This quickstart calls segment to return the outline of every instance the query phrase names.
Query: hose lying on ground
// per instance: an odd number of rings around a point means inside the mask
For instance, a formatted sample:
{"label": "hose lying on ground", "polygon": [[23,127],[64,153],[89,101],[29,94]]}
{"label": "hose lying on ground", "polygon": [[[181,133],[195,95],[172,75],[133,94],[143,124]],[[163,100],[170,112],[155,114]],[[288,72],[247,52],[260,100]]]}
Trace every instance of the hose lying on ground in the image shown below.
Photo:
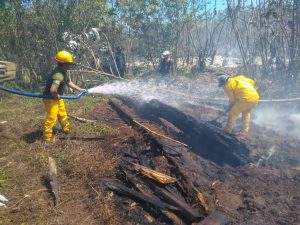
{"label": "hose lying on ground", "polygon": [[[14,94],[30,97],[38,98],[42,98],[53,99],[53,96],[49,95],[40,94],[38,93],[34,93],[23,91],[12,89],[2,86],[0,86],[0,90],[1,90]],[[88,91],[83,91],[76,95],[71,96],[67,96],[63,95],[59,97],[62,99],[74,100],[78,99],[88,93],[86,92]]]}

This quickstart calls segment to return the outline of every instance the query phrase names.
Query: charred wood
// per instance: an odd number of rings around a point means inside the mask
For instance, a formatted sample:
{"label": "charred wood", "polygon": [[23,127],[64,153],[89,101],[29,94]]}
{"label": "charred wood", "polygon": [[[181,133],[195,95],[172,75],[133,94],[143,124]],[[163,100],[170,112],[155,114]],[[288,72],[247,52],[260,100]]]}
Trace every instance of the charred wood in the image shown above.
{"label": "charred wood", "polygon": [[183,216],[188,220],[192,222],[194,221],[198,221],[204,218],[204,216],[202,215],[194,209],[193,209],[186,203],[185,203],[183,199],[179,199],[178,197],[163,189],[156,186],[154,187],[153,187],[156,193],[160,195],[166,202],[173,205],[179,209],[178,213],[179,213]]}
{"label": "charred wood", "polygon": [[228,224],[229,220],[227,216],[223,213],[219,211],[215,211],[199,223],[194,223],[191,225],[224,225]]}
{"label": "charred wood", "polygon": [[[169,219],[176,224],[185,224],[181,219],[174,214],[174,213],[178,213],[182,214],[186,216],[193,215],[197,217],[187,217],[185,218],[189,221],[194,222],[202,218],[200,214],[192,214],[187,210],[183,210],[186,212],[182,213],[183,208],[178,208],[169,204],[165,203],[155,196],[147,194],[140,193],[129,188],[125,186],[114,180],[109,180],[107,179],[103,181],[103,182],[106,187],[115,192],[122,195],[128,196],[136,200],[136,201],[148,204],[158,209]],[[196,220],[192,220],[196,218],[198,219]]]}
{"label": "charred wood", "polygon": [[[139,164],[146,166],[150,168],[154,169],[154,166],[152,162],[147,159],[151,158],[155,157],[155,155],[160,154],[164,155],[172,167],[171,174],[176,177],[178,181],[176,185],[182,196],[186,197],[186,193],[190,193],[193,189],[193,180],[190,176],[190,161],[181,153],[187,154],[189,150],[184,147],[177,144],[178,143],[170,142],[165,139],[158,139],[144,132],[144,143],[147,142],[151,147],[151,151],[145,151],[146,146],[141,146],[141,143],[133,142],[131,147],[125,150],[123,156],[126,158],[124,154],[137,156],[135,157],[127,157],[127,160],[134,163],[139,162]],[[119,111],[119,115],[126,120],[130,122],[134,116],[129,115],[128,111],[125,106],[121,106],[121,103],[113,102],[113,106]],[[202,184],[209,182],[207,177],[199,175],[203,178],[201,180],[197,179],[197,185]],[[197,171],[206,172],[202,168],[207,161],[202,160],[197,167]],[[172,157],[173,155],[179,156],[181,157]],[[131,160],[136,159],[135,162]],[[138,131],[140,129],[137,127]]]}
{"label": "charred wood", "polygon": [[137,164],[133,163],[134,169],[138,171],[143,174],[143,175],[160,183],[163,184],[173,183],[176,182],[176,179],[167,175],[154,170],[148,168]]}
{"label": "charred wood", "polygon": [[161,117],[167,120],[183,131],[182,140],[190,146],[195,153],[220,165],[227,164],[234,167],[249,163],[249,157],[248,159],[249,150],[245,144],[236,139],[234,135],[229,134],[218,128],[204,121],[195,118],[173,107],[160,102],[157,100],[152,100],[137,109],[143,118],[154,119]]}
{"label": "charred wood", "polygon": [[155,135],[160,137],[171,141],[184,146],[187,147],[189,146],[185,144],[176,140],[161,134],[151,130],[147,127],[140,123],[134,119],[132,118],[123,111],[117,104],[112,101],[109,101],[110,105],[114,108],[121,117],[124,118],[125,122],[136,127],[137,127],[142,130],[146,133],[148,132]]}
{"label": "charred wood", "polygon": [[[194,205],[200,205],[197,201],[195,190],[195,185],[198,187],[205,186],[210,181],[204,172],[205,168],[202,157],[198,157],[199,161],[191,167],[191,158],[193,154],[184,146],[164,138],[160,139],[134,122],[137,117],[130,109],[119,102],[115,101],[111,103],[112,108],[119,114],[121,118],[135,129],[143,134],[142,140],[136,139],[130,140],[130,145],[127,145],[123,152],[123,159],[120,168],[123,174],[120,178],[129,186],[134,188],[134,190],[124,186],[127,189],[121,188],[121,191],[115,190],[115,192],[128,196],[138,201],[146,203],[149,211],[157,210],[158,214],[171,220],[176,224],[188,224],[192,222],[199,221],[205,217],[198,211],[203,209],[194,209],[186,203],[188,202]],[[167,160],[168,170],[163,170],[169,175],[176,178],[177,182],[172,184],[163,185],[139,174],[132,164],[139,164],[155,170],[161,167],[160,161],[156,162],[156,158],[163,157]],[[215,164],[211,162],[216,170],[221,169]],[[195,173],[190,174],[191,171],[198,171],[196,175]],[[137,108],[142,109],[140,104]]]}
{"label": "charred wood", "polygon": [[[142,193],[155,199],[160,200],[157,196],[155,196],[153,192],[149,187],[149,182],[145,182],[144,180],[139,179],[136,177],[131,176],[131,180],[130,178],[131,183],[136,189]],[[179,225],[186,224],[183,218],[181,218],[174,213],[170,211],[166,210],[160,210],[163,216],[164,216],[169,220],[175,225]],[[126,173],[128,177],[128,170]]]}
{"label": "charred wood", "polygon": [[153,206],[163,210],[166,210],[171,208],[172,210],[177,209],[163,202],[157,198],[154,198],[150,196],[138,192],[131,189],[116,181],[107,179],[103,181],[104,185],[111,190],[123,195],[128,196],[138,201],[141,201],[152,205]]}

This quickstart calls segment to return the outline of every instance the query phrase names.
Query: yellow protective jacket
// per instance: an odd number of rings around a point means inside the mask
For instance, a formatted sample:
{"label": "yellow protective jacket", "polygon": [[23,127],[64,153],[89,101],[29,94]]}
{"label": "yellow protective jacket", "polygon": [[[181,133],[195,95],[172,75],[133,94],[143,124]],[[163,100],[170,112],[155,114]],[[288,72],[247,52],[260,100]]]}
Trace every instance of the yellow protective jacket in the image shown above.
{"label": "yellow protective jacket", "polygon": [[230,104],[234,103],[239,100],[253,102],[258,102],[259,98],[259,95],[254,86],[256,84],[253,80],[241,75],[234,77],[228,79],[227,83],[225,84],[224,89],[229,98],[229,100]]}

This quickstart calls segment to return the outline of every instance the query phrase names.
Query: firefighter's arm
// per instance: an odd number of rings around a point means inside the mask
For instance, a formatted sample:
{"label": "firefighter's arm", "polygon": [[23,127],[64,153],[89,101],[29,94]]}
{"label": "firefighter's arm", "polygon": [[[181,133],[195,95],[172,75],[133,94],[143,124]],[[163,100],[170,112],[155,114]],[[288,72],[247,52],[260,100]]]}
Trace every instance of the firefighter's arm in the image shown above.
{"label": "firefighter's arm", "polygon": [[57,73],[55,74],[54,74],[52,78],[53,80],[52,79],[52,84],[50,88],[50,93],[53,97],[53,98],[57,100],[61,98],[60,97],[58,93],[58,88],[60,84],[63,80],[63,75],[61,73]]}
{"label": "firefighter's arm", "polygon": [[70,81],[67,83],[68,87],[72,88],[72,89],[77,91],[80,92],[85,91],[85,89],[83,89],[74,84],[72,81]]}
{"label": "firefighter's arm", "polygon": [[232,89],[226,88],[225,87],[225,91],[229,99],[229,104],[232,105],[235,101],[235,96]]}
{"label": "firefighter's arm", "polygon": [[50,88],[50,92],[54,99],[58,100],[59,98],[60,100],[60,97],[58,93],[58,85],[54,83],[53,83]]}

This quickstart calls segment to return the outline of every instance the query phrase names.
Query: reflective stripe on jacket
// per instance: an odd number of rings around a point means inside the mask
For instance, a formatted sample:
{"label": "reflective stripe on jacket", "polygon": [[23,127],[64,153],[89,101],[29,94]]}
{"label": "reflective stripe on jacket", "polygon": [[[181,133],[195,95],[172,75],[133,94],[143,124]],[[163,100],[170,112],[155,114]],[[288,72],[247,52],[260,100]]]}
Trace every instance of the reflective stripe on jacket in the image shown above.
{"label": "reflective stripe on jacket", "polygon": [[224,89],[229,98],[229,103],[233,103],[240,100],[244,100],[252,102],[257,102],[259,99],[259,95],[254,86],[256,84],[253,80],[241,75],[235,77],[229,78],[225,86],[224,85]]}

